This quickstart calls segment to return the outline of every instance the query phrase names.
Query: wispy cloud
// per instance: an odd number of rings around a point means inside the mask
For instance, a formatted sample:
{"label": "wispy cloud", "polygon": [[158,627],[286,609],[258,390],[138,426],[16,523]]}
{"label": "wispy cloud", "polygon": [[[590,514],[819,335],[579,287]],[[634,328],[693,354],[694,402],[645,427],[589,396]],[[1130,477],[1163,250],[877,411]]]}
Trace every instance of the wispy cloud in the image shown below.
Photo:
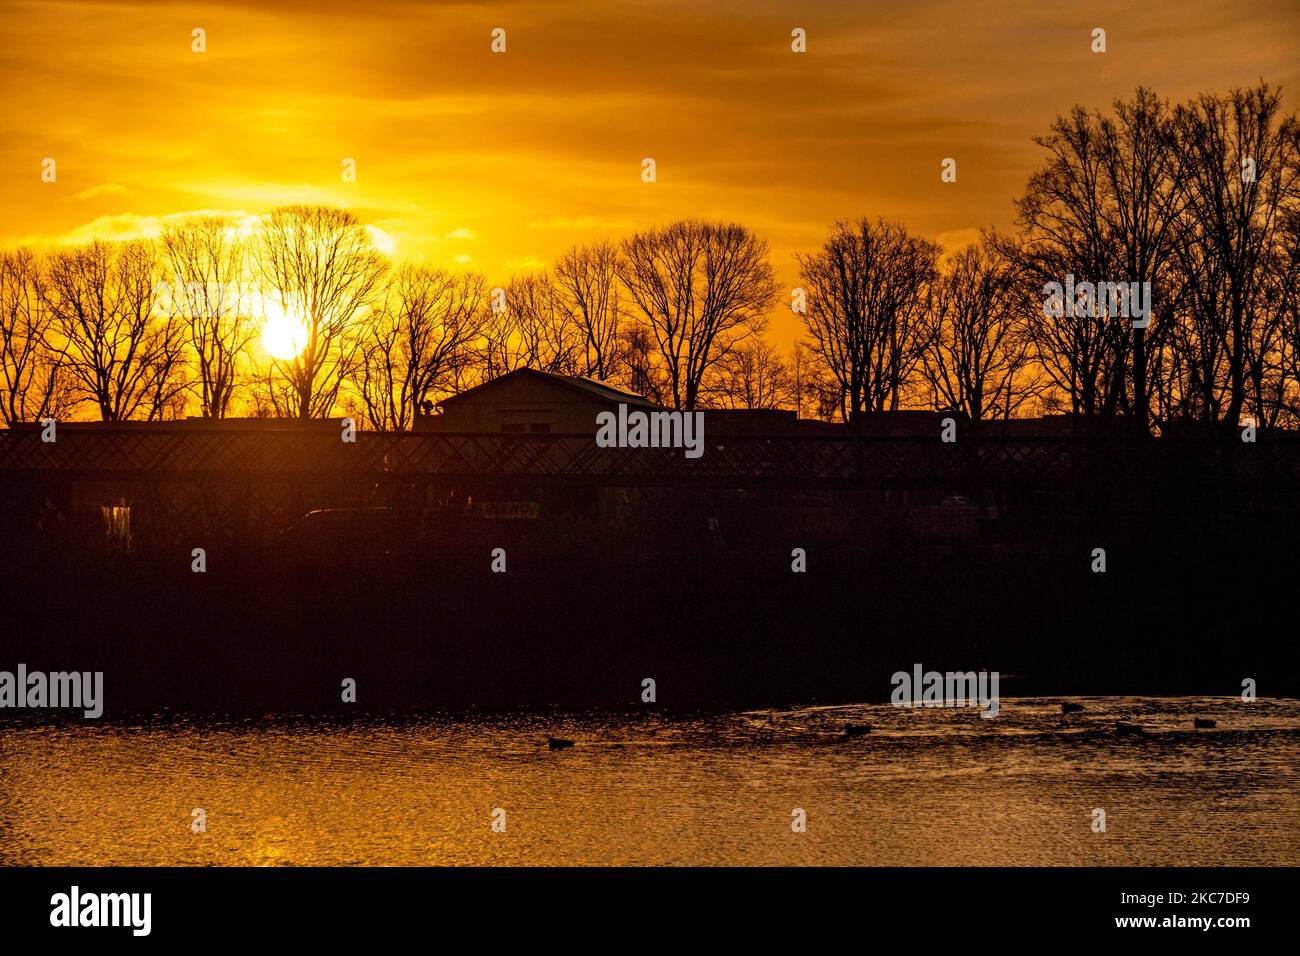
{"label": "wispy cloud", "polygon": [[[240,210],[255,216],[284,203],[327,203],[350,207],[403,254],[437,264],[468,264],[464,243],[473,242],[473,266],[493,275],[551,262],[568,246],[685,216],[741,220],[766,236],[783,279],[794,275],[790,253],[818,241],[837,216],[899,217],[926,236],[953,239],[984,225],[1010,225],[1013,198],[1042,156],[1030,139],[1076,102],[1102,107],[1143,83],[1174,99],[1265,79],[1300,89],[1295,0],[1260,0],[1246,17],[1222,0],[1183,0],[1175,6],[1098,0],[1086,10],[1034,0],[944,0],[784,3],[533,1],[482,8],[470,4],[325,0],[289,3],[13,2],[0,5],[0,132],[0,243],[145,234],[184,209]],[[947,155],[958,159],[958,182],[940,183],[938,162]],[[1100,57],[1088,49],[1094,26],[1108,29],[1109,51]],[[490,27],[507,28],[507,53],[490,52]],[[58,159],[58,182],[40,181],[40,158]],[[808,52],[789,50],[791,27],[807,29]],[[191,52],[191,28],[207,29],[207,53]],[[644,157],[657,160],[658,182],[640,181]],[[357,182],[342,181],[341,162],[356,160]]]}

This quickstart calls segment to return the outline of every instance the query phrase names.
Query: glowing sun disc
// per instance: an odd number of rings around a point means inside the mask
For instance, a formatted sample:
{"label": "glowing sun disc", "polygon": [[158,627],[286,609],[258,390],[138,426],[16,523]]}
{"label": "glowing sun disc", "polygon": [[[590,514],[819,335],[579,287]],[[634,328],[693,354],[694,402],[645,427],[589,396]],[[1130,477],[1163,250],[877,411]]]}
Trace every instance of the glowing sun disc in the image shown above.
{"label": "glowing sun disc", "polygon": [[288,361],[295,358],[301,353],[307,342],[308,334],[305,324],[282,314],[268,316],[263,326],[261,338],[263,347],[274,359]]}

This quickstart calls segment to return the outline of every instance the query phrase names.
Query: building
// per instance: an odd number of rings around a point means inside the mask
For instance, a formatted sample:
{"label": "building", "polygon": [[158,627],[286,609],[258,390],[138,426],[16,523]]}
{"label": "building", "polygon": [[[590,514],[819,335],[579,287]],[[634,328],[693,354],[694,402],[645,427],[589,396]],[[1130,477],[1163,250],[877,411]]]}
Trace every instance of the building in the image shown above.
{"label": "building", "polygon": [[549,373],[523,367],[439,402],[441,414],[417,416],[416,430],[462,433],[501,433],[595,434],[597,413],[615,410],[622,403],[631,409],[656,410],[661,406],[643,397],[587,378]]}
{"label": "building", "polygon": [[[666,410],[663,406],[639,395],[585,377],[553,374],[524,367],[439,402],[440,414],[416,416],[415,430],[454,433],[538,433],[586,435],[595,433],[597,413],[616,410],[620,404],[647,411]],[[709,409],[703,409],[707,436],[758,436],[771,437],[813,434],[836,434],[844,429],[840,425],[797,418],[795,411],[780,409]]]}

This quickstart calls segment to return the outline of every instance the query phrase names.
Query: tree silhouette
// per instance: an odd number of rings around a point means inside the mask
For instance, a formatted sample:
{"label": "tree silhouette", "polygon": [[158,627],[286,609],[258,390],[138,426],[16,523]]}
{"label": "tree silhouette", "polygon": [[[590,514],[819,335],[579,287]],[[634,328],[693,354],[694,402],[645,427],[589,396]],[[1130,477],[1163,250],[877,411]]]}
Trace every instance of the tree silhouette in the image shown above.
{"label": "tree silhouette", "polygon": [[747,229],[737,224],[685,220],[635,234],[623,242],[619,275],[641,315],[658,350],[660,366],[667,378],[667,394],[674,408],[690,410],[697,406],[703,381],[713,365],[744,340],[764,331],[767,312],[776,297],[775,273],[767,259],[767,244]]}
{"label": "tree silhouette", "polygon": [[363,343],[358,385],[371,428],[401,430],[411,428],[415,413],[438,395],[455,391],[456,374],[474,363],[474,347],[482,334],[488,316],[486,280],[477,273],[454,274],[443,270],[407,264],[399,269],[387,287],[385,298],[369,324]]}
{"label": "tree silhouette", "polygon": [[212,418],[224,418],[229,410],[236,385],[239,364],[257,329],[250,315],[254,304],[248,293],[249,266],[247,242],[239,236],[234,221],[221,217],[202,217],[164,229],[159,240],[163,259],[171,273],[169,302],[172,313],[185,323],[195,359],[201,415]]}
{"label": "tree silhouette", "polygon": [[957,252],[934,283],[923,335],[926,345],[921,358],[922,373],[933,391],[935,407],[961,411],[973,421],[1011,417],[1035,392],[1031,368],[1031,345],[1026,329],[1027,313],[1033,308],[1024,295],[1024,277],[1001,251],[995,237],[987,235]]}
{"label": "tree silhouette", "polygon": [[154,245],[139,240],[117,243],[99,241],[49,254],[46,281],[43,285],[43,301],[53,317],[53,332],[62,339],[60,367],[68,371],[77,397],[95,404],[102,420],[115,422],[141,415],[149,421],[177,415],[178,399],[187,387],[184,377],[184,325],[174,315],[156,316],[154,290],[159,271]]}
{"label": "tree silhouette", "polygon": [[[1186,158],[1186,228],[1182,231],[1179,252],[1182,273],[1196,288],[1186,297],[1190,321],[1195,324],[1207,361],[1196,371],[1195,380],[1207,393],[1203,408],[1220,416],[1228,428],[1235,428],[1249,399],[1253,380],[1257,418],[1272,419],[1262,391],[1266,370],[1276,359],[1286,298],[1292,294],[1296,273],[1277,272],[1288,262],[1278,246],[1285,243],[1285,228],[1300,209],[1300,127],[1294,115],[1282,117],[1279,91],[1263,83],[1254,88],[1234,90],[1225,96],[1205,94],[1176,109],[1177,151]],[[1215,394],[1221,360],[1226,389],[1223,398]],[[1283,279],[1283,288],[1266,280],[1269,270]]]}
{"label": "tree silhouette", "polygon": [[613,379],[620,371],[620,331],[624,325],[618,275],[618,247],[611,241],[602,241],[592,245],[575,247],[560,257],[554,268],[559,307],[566,311],[583,333],[583,345],[579,371],[582,375],[602,380]]}
{"label": "tree silhouette", "polygon": [[388,264],[355,216],[346,210],[327,207],[291,206],[273,210],[262,225],[260,271],[264,291],[271,295],[285,315],[304,324],[306,340],[300,353],[292,359],[277,360],[267,384],[269,404],[281,415],[303,419],[331,414],[343,386],[354,371],[361,342],[358,324],[380,297]]}
{"label": "tree silhouette", "polygon": [[7,423],[34,421],[47,416],[59,417],[67,413],[70,401],[66,370],[61,369],[62,352],[49,341],[53,323],[52,315],[42,300],[42,274],[40,261],[30,249],[21,248],[13,252],[0,253],[0,402],[0,412]]}
{"label": "tree silhouette", "polygon": [[808,292],[806,312],[801,315],[813,348],[842,387],[843,418],[851,424],[864,413],[898,409],[905,387],[910,384],[925,347],[924,313],[930,285],[937,276],[938,245],[911,234],[899,222],[862,220],[836,222],[821,250],[797,257],[801,280]]}

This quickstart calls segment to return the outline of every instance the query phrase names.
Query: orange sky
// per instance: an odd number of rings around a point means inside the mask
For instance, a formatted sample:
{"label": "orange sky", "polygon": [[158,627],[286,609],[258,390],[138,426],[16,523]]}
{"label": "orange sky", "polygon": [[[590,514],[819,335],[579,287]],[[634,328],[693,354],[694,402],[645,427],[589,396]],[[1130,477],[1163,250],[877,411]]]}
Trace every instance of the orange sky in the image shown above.
{"label": "orange sky", "polygon": [[[496,281],[549,262],[571,244],[689,215],[740,220],[768,238],[782,280],[793,285],[792,252],[814,248],[836,216],[887,215],[951,246],[985,225],[1008,225],[1012,200],[1040,155],[1029,139],[1075,102],[1097,107],[1143,83],[1172,98],[1264,80],[1284,85],[1287,109],[1295,109],[1300,80],[1300,5],[1293,0],[1151,2],[831,2],[417,3],[319,0],[311,3],[0,3],[0,210],[0,246],[146,234],[167,218],[205,209],[254,215],[290,201],[350,206],[400,256],[484,271]],[[958,183],[940,183],[940,160],[958,159]],[[1107,29],[1108,53],[1089,52],[1092,28]],[[507,53],[489,52],[492,28],[507,29]],[[793,27],[807,30],[808,53],[789,51]],[[658,182],[641,182],[642,158],[657,160]],[[190,52],[194,27],[207,30],[207,53]],[[40,181],[45,156],[57,160],[57,183]],[[340,180],[345,156],[357,161],[357,183]],[[782,315],[775,332],[784,341],[794,329]]]}

